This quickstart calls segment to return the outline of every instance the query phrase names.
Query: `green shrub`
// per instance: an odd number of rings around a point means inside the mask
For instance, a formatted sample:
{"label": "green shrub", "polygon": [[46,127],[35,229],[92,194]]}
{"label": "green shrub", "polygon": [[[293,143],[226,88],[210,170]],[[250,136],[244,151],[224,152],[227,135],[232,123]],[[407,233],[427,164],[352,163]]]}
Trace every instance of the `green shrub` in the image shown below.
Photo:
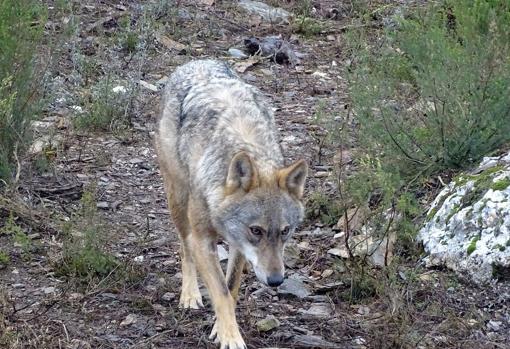
{"label": "green shrub", "polygon": [[43,31],[45,21],[43,12],[38,1],[32,0],[0,0],[0,150],[0,179],[7,181],[11,178],[12,171],[19,157],[27,146],[28,131],[30,122],[36,114],[40,106],[40,95],[38,91],[40,80],[36,78],[34,58],[36,53],[36,44]]}
{"label": "green shrub", "polygon": [[434,2],[401,20],[397,30],[384,30],[381,40],[375,42],[368,39],[371,33],[364,32],[350,33],[356,41],[351,40],[354,56],[350,79],[350,91],[355,115],[357,144],[359,152],[357,174],[345,180],[345,190],[354,206],[371,203],[374,216],[371,220],[375,231],[388,231],[384,228],[393,212],[395,218],[393,224],[401,243],[409,247],[415,232],[418,218],[423,216],[420,204],[425,202],[423,186],[431,176],[437,177],[443,173],[469,168],[483,156],[489,154],[510,141],[510,3],[506,1],[486,0],[443,1],[441,5]]}
{"label": "green shrub", "polygon": [[108,275],[119,268],[120,264],[116,258],[105,250],[106,234],[106,227],[97,213],[94,188],[83,193],[81,201],[81,207],[65,226],[64,232],[68,233],[63,245],[63,257],[57,266],[57,271],[61,274],[77,278],[81,280],[88,281],[92,278],[97,277],[104,277]]}
{"label": "green shrub", "polygon": [[32,245],[32,241],[29,237],[25,232],[21,226],[16,223],[13,213],[11,212],[3,227],[0,230],[0,234],[2,234],[10,236],[14,244],[20,247],[24,254],[28,255],[31,251],[33,246]]}
{"label": "green shrub", "polygon": [[106,76],[91,88],[90,93],[83,101],[85,111],[77,116],[76,121],[77,128],[98,131],[111,131],[126,127],[129,123],[129,110],[132,97],[130,91],[114,93],[113,88],[117,87],[114,79],[110,76]]}
{"label": "green shrub", "polygon": [[406,179],[420,178],[448,169],[460,169],[468,167],[481,158],[510,140],[510,42],[510,3],[506,1],[488,0],[446,1],[441,7],[433,3],[409,19],[402,20],[400,30],[385,33],[382,45],[375,50],[369,48],[358,53],[359,61],[351,77],[351,94],[359,122],[359,138],[362,145],[369,154],[380,161],[384,171],[396,173]]}
{"label": "green shrub", "polygon": [[3,266],[4,268],[10,261],[10,259],[9,254],[1,250],[0,251],[0,268],[1,270]]}

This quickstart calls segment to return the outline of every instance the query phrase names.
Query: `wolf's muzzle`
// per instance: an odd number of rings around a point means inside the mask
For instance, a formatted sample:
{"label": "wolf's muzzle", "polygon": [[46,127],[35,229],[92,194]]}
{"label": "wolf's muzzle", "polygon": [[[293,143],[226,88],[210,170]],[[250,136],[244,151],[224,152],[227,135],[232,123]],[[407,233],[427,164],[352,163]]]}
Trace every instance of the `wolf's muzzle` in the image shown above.
{"label": "wolf's muzzle", "polygon": [[282,284],[284,279],[283,275],[279,274],[273,274],[267,277],[267,285],[271,286],[272,287],[276,287]]}

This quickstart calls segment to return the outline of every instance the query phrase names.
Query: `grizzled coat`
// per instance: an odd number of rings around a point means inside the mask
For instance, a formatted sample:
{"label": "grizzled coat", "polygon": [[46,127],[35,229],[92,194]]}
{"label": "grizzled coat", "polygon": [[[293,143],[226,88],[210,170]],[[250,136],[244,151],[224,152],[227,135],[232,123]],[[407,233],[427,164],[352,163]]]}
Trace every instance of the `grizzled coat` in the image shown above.
{"label": "grizzled coat", "polygon": [[[249,261],[260,281],[274,287],[282,283],[284,274],[283,255],[284,243],[303,218],[303,206],[301,201],[307,170],[306,162],[300,161],[285,167],[277,135],[273,114],[263,95],[254,87],[243,82],[226,64],[210,60],[191,62],[176,69],[170,78],[163,97],[161,114],[156,137],[156,148],[172,217],[181,237],[182,249],[183,286],[180,302],[181,306],[195,308],[202,304],[196,277],[196,267],[204,280],[212,298],[217,317],[212,333],[219,338],[222,348],[243,348],[244,344],[235,321],[234,305],[245,260]],[[229,258],[226,281],[216,256],[216,238],[218,234],[229,242]]]}
{"label": "grizzled coat", "polygon": [[[243,82],[225,63],[208,60],[191,62],[180,67],[173,73],[166,89],[163,115],[173,117],[173,121],[165,119],[161,121],[175,123],[177,154],[183,170],[191,181],[191,188],[197,192],[208,193],[207,202],[210,207],[216,206],[214,191],[223,186],[230,161],[235,153],[244,150],[253,157],[259,170],[268,172],[272,169],[283,167],[283,159],[277,138],[273,114],[263,95],[254,87]],[[201,158],[197,162],[193,157],[199,147]]]}

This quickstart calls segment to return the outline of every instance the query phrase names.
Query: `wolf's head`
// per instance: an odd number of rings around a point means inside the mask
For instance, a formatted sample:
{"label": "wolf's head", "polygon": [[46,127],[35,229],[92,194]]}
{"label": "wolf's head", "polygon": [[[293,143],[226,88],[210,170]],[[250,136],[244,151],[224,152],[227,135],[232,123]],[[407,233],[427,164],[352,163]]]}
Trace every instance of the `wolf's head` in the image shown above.
{"label": "wolf's head", "polygon": [[307,172],[307,164],[302,160],[269,174],[259,172],[256,165],[247,153],[242,152],[235,155],[231,161],[225,185],[225,197],[217,208],[217,213],[213,219],[213,223],[220,233],[226,238],[230,245],[238,249],[252,265],[258,279],[269,286],[278,286],[283,282],[284,274],[283,252],[285,243],[303,218],[303,206],[301,201]]}

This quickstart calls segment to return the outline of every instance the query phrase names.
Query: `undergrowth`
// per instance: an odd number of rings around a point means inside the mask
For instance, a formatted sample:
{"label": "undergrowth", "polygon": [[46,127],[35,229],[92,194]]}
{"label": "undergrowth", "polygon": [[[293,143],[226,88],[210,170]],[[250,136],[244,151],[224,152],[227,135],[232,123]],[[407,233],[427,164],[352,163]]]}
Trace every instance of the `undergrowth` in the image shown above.
{"label": "undergrowth", "polygon": [[20,157],[29,145],[29,129],[30,123],[38,113],[41,106],[41,96],[39,92],[40,84],[35,67],[36,44],[43,33],[45,18],[45,12],[38,1],[28,0],[24,1],[10,0],[1,0],[0,5],[0,131],[0,180],[7,182],[11,180],[13,173],[19,170]]}

